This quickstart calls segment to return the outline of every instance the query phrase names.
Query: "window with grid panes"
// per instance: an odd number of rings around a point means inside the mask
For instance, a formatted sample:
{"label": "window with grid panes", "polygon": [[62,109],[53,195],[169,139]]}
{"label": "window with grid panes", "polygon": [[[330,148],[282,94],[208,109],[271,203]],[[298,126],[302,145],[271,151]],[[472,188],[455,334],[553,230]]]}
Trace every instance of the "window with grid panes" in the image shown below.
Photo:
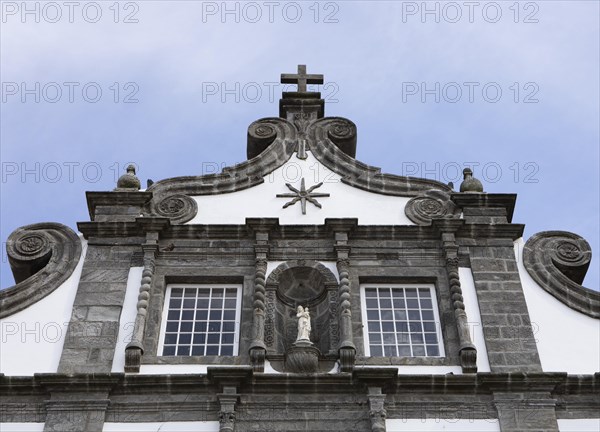
{"label": "window with grid panes", "polygon": [[364,327],[365,352],[367,356],[406,357],[437,357],[444,356],[437,303],[433,286],[427,285],[369,284],[363,284],[361,288],[361,301]]}
{"label": "window with grid panes", "polygon": [[171,285],[167,287],[159,350],[159,355],[166,356],[234,356],[238,354],[238,344],[241,301],[241,286],[231,285],[213,284],[209,285]]}

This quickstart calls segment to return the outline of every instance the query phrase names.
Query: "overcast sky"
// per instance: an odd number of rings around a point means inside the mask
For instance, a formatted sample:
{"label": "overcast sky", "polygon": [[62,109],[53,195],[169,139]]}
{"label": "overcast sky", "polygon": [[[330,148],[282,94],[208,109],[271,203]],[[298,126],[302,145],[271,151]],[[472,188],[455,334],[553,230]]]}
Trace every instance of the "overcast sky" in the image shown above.
{"label": "overcast sky", "polygon": [[[488,193],[518,193],[514,222],[526,224],[525,238],[543,230],[569,230],[586,238],[596,255],[599,250],[599,5],[598,1],[479,2],[250,2],[151,1],[111,2],[2,2],[1,43],[1,160],[1,238],[3,243],[16,227],[43,221],[60,222],[76,229],[76,222],[89,220],[84,191],[111,191],[128,162],[136,162],[142,183],[180,175],[199,175],[245,160],[247,126],[256,119],[278,115],[278,102],[283,86],[278,83],[281,72],[295,72],[297,64],[307,64],[308,72],[325,74],[325,85],[319,87],[326,102],[326,115],[347,117],[358,125],[357,159],[390,173],[419,176],[460,184],[460,168],[470,165]],[[597,254],[583,284],[591,289],[600,288]],[[14,284],[3,244],[1,287]]]}

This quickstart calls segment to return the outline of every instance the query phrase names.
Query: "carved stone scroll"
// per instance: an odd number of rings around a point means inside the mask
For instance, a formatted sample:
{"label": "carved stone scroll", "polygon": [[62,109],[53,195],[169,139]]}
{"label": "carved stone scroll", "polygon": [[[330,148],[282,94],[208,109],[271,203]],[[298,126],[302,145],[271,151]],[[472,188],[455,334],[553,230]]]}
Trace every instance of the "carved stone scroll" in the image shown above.
{"label": "carved stone scroll", "polygon": [[591,249],[588,243],[581,237],[573,233],[562,231],[545,231],[533,235],[526,243],[523,250],[523,263],[527,271],[536,282],[546,291],[571,308],[594,318],[600,318],[600,293],[581,286],[591,260]]}
{"label": "carved stone scroll", "polygon": [[16,284],[0,292],[0,319],[24,309],[42,299],[54,291],[71,276],[80,260],[82,248],[79,236],[67,226],[56,223],[39,223],[22,227],[16,230],[9,236],[6,246],[8,259],[15,278]]}
{"label": "carved stone scroll", "polygon": [[153,213],[159,216],[169,218],[172,224],[181,224],[189,221],[195,217],[198,211],[197,203],[194,199],[186,195],[180,194],[168,195],[153,205]]}
{"label": "carved stone scroll", "polygon": [[433,219],[444,218],[458,218],[460,214],[460,210],[450,199],[450,195],[444,192],[437,190],[431,190],[409,200],[405,207],[405,214],[410,220],[419,225],[430,225]]}

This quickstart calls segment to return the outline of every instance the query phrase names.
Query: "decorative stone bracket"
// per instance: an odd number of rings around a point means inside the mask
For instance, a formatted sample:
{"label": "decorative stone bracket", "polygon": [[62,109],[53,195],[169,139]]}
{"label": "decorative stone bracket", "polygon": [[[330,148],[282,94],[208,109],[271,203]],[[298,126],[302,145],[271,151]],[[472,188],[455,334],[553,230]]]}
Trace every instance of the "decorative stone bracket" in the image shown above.
{"label": "decorative stone bracket", "polygon": [[219,412],[220,432],[234,432],[236,419],[236,407],[239,401],[240,396],[238,393],[238,389],[243,382],[251,377],[253,372],[252,368],[243,367],[229,368],[218,368],[208,367],[207,374],[209,380],[216,385],[222,388],[222,392],[217,394],[217,398],[220,406]]}

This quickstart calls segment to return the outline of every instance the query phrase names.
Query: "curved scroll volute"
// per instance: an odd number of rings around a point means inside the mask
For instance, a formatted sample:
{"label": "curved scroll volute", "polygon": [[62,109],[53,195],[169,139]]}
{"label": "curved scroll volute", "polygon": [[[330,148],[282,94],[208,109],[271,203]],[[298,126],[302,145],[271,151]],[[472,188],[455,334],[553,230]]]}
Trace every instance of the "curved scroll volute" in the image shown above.
{"label": "curved scroll volute", "polygon": [[600,293],[584,287],[581,285],[591,261],[591,248],[587,241],[576,234],[564,231],[544,231],[536,234],[529,238],[524,247],[523,254],[523,264],[530,275],[542,288],[573,309],[595,318],[600,318]]}
{"label": "curved scroll volute", "polygon": [[71,276],[81,257],[82,246],[79,236],[67,226],[56,223],[39,223],[18,228],[9,237],[7,243],[7,251],[9,262],[15,278],[16,284],[0,292],[0,318],[8,316],[23,309],[40,300],[52,292]]}

